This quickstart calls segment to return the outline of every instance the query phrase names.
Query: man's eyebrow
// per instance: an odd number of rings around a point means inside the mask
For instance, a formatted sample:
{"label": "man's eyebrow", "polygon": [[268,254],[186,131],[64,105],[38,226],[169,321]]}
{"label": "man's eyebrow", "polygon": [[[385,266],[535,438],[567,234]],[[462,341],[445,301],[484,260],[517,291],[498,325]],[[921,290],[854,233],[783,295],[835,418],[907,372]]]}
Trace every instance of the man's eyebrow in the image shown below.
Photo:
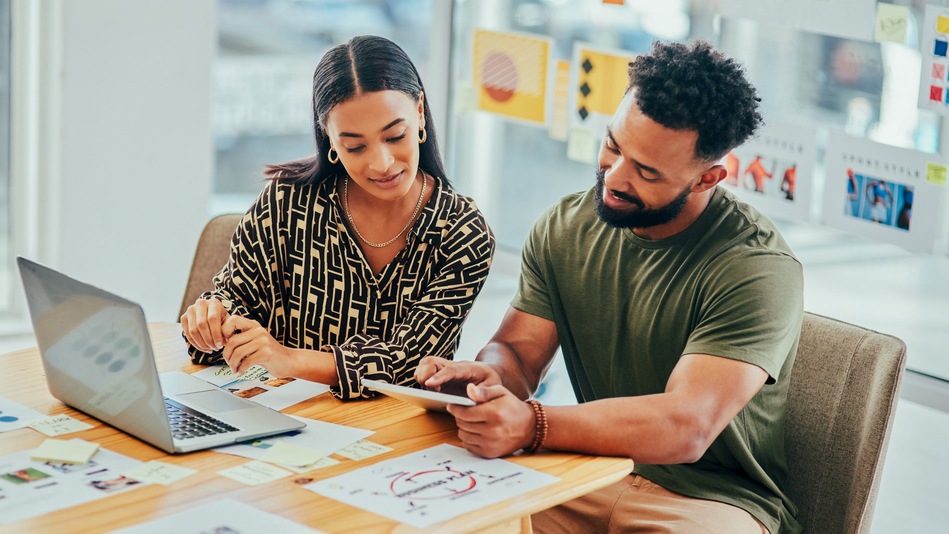
{"label": "man's eyebrow", "polygon": [[[398,118],[389,123],[379,130],[383,132],[395,126],[400,123],[406,120],[403,118]],[[364,136],[362,134],[347,132],[342,132],[338,135],[341,137],[345,137],[360,138]]]}
{"label": "man's eyebrow", "polygon": [[[654,168],[644,164],[633,158],[628,158],[643,171],[651,173],[659,177],[663,176],[661,172]],[[614,137],[608,126],[607,128],[607,135],[611,141],[613,145],[619,149],[619,146]]]}

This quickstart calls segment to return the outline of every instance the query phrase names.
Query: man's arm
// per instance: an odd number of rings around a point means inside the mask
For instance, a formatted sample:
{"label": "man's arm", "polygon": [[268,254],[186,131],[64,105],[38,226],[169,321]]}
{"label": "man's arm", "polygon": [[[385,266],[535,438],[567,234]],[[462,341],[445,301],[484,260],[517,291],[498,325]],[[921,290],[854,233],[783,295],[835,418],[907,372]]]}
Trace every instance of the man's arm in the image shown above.
{"label": "man's arm", "polygon": [[415,376],[417,383],[436,391],[446,390],[459,393],[467,384],[502,385],[520,399],[527,399],[537,388],[551,362],[559,344],[556,328],[554,322],[509,307],[495,335],[478,354],[475,362],[458,361],[454,362],[435,357],[424,357],[417,367]]}
{"label": "man's arm", "polygon": [[[769,375],[754,364],[715,356],[691,354],[682,357],[674,369],[664,392],[660,394],[599,400],[574,406],[546,406],[549,429],[544,448],[593,454],[628,457],[639,463],[654,464],[690,463],[698,460],[727,425],[761,388]],[[534,419],[532,408],[500,385],[476,386],[468,386],[468,395],[480,405],[473,407],[449,406],[449,412],[456,417],[460,437],[466,448],[484,457],[505,456],[531,444],[534,436]]]}
{"label": "man's arm", "polygon": [[708,355],[690,354],[682,357],[674,369],[662,394],[606,399],[569,407],[547,407],[549,427],[545,448],[629,457],[638,463],[655,464],[690,463],[698,460],[727,425],[763,386],[768,376],[760,367],[746,362]]}

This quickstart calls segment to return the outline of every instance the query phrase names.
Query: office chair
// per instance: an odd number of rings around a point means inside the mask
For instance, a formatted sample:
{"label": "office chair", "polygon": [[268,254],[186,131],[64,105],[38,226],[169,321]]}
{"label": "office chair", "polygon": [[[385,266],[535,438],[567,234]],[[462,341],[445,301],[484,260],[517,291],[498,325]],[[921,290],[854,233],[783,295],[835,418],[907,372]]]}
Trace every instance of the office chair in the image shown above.
{"label": "office chair", "polygon": [[788,494],[799,508],[798,519],[807,533],[865,533],[869,531],[906,358],[906,346],[900,339],[819,315],[805,313],[799,347],[789,386],[786,443],[789,472]]}
{"label": "office chair", "polygon": [[228,260],[230,248],[230,241],[243,214],[224,214],[213,217],[205,226],[199,238],[179,312],[179,318],[192,303],[204,292],[212,288],[212,278],[224,267]]}

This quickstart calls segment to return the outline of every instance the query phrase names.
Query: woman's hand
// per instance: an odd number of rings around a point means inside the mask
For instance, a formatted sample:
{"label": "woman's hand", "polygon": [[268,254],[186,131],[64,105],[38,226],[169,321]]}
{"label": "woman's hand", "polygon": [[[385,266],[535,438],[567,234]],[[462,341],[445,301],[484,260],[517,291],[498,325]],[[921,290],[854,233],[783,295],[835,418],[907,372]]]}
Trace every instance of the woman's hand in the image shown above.
{"label": "woman's hand", "polygon": [[213,352],[225,347],[225,336],[222,330],[223,323],[230,317],[220,300],[212,299],[199,299],[187,309],[180,319],[183,333],[191,346],[203,352]]}
{"label": "woman's hand", "polygon": [[272,375],[279,378],[295,376],[293,350],[286,347],[277,341],[266,328],[256,321],[242,316],[231,316],[223,323],[222,332],[225,339],[223,354],[224,360],[235,374],[242,374],[253,365],[258,365],[265,368]]}

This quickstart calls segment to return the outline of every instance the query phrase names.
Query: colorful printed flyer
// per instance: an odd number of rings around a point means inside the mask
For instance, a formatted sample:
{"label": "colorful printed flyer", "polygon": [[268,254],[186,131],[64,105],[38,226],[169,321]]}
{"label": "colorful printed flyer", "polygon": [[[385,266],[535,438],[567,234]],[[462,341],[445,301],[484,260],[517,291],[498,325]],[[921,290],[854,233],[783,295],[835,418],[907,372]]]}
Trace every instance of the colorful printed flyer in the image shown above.
{"label": "colorful printed flyer", "polygon": [[546,37],[523,34],[505,33],[476,29],[474,33],[472,75],[473,84],[477,92],[477,109],[498,114],[508,118],[539,126],[546,126],[548,121],[547,104],[551,73],[549,66],[552,40]]}
{"label": "colorful printed flyer", "polygon": [[769,122],[758,135],[733,151],[724,158],[723,162],[729,174],[723,184],[745,200],[769,216],[784,219],[809,221],[812,207],[812,196],[816,155],[816,129],[789,124],[775,120]]}
{"label": "colorful printed flyer", "polygon": [[515,501],[518,496],[555,482],[557,478],[504,460],[480,458],[459,447],[444,444],[385,461],[335,477],[303,486],[308,490],[416,527],[422,528],[489,505],[508,500]]}
{"label": "colorful printed flyer", "polygon": [[142,482],[128,478],[120,473],[140,466],[142,462],[105,449],[100,449],[93,459],[84,464],[31,460],[29,451],[23,451],[0,458],[0,525],[7,524],[117,494],[144,486]]}
{"label": "colorful printed flyer", "polygon": [[852,137],[838,131],[832,131],[827,144],[823,215],[823,223],[866,237],[899,245],[911,251],[932,254],[939,232],[947,188],[932,177],[945,172],[945,162],[941,157]]}
{"label": "colorful printed flyer", "polygon": [[622,50],[612,50],[596,48],[582,43],[575,43],[573,51],[573,74],[571,80],[570,100],[568,106],[570,113],[570,126],[582,128],[593,132],[597,139],[602,139],[609,121],[616,110],[629,85],[628,65],[635,57],[634,53]]}
{"label": "colorful printed flyer", "polygon": [[271,375],[263,367],[253,366],[240,376],[236,376],[227,365],[214,365],[193,373],[193,375],[237,396],[249,399],[275,410],[281,410],[304,400],[311,398],[329,391],[329,386],[301,379],[289,378],[278,378]]}
{"label": "colorful printed flyer", "polygon": [[921,68],[918,101],[918,107],[935,111],[943,115],[949,115],[949,8],[939,6],[927,5],[922,30],[921,53],[922,63]]}

